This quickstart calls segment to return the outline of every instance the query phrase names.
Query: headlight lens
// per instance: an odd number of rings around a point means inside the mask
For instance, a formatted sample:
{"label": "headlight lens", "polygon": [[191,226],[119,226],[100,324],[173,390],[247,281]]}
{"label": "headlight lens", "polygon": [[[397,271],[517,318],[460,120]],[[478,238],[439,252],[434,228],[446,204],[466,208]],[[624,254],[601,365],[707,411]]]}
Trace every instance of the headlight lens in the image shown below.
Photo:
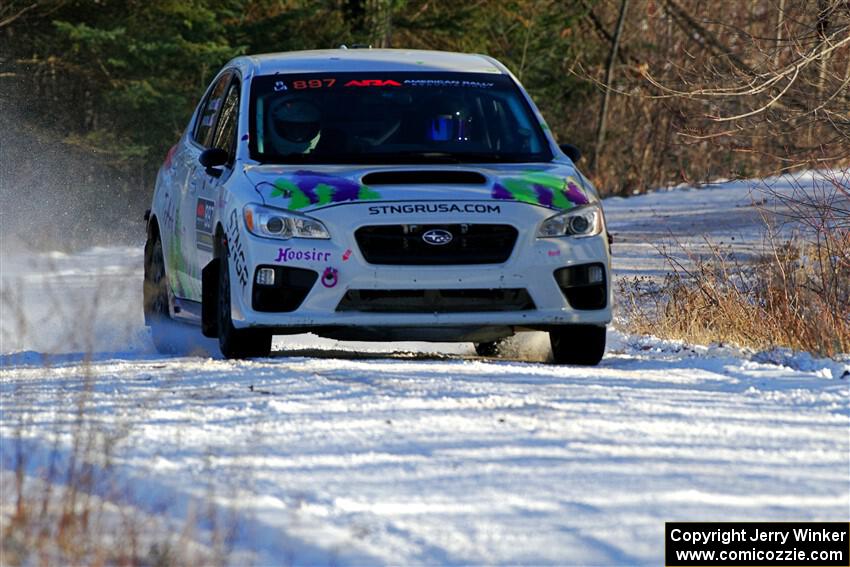
{"label": "headlight lens", "polygon": [[601,208],[597,205],[589,205],[569,210],[546,219],[539,228],[537,236],[542,238],[568,236],[583,237],[595,236],[601,233],[603,228],[603,221]]}
{"label": "headlight lens", "polygon": [[318,220],[291,212],[255,204],[247,204],[242,211],[245,225],[251,233],[261,237],[285,240],[292,238],[329,239],[330,235],[325,226]]}

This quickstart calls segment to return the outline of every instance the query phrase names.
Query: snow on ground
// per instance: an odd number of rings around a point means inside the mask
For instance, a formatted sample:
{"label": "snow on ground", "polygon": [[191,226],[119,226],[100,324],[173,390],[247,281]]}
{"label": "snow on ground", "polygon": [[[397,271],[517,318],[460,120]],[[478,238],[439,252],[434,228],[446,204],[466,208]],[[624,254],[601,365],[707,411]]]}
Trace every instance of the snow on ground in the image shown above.
{"label": "snow on ground", "polygon": [[[545,365],[545,337],[532,334],[525,349],[532,361],[479,359],[468,345],[338,343],[309,336],[277,339],[275,357],[234,363],[206,353],[176,359],[155,354],[141,324],[141,247],[96,249],[77,254],[21,254],[3,246],[0,327],[0,465],[7,473],[15,464],[14,429],[22,419],[31,475],[53,450],[57,434],[60,460],[71,453],[67,442],[81,396],[88,395],[87,416],[102,427],[128,432],[114,458],[115,474],[134,489],[137,506],[180,522],[193,502],[214,496],[219,505],[236,513],[236,552],[256,553],[255,564],[656,564],[662,561],[664,520],[847,520],[850,516],[850,382],[845,363],[779,351],[753,357],[728,349],[694,347],[609,332],[610,352],[598,368],[576,368]],[[694,241],[694,231],[739,238],[743,249],[751,248],[759,233],[747,183],[736,182],[698,191],[673,191],[605,202],[615,237],[615,266],[621,275],[653,275],[664,271],[652,245],[669,234]]]}
{"label": "snow on ground", "polygon": [[614,268],[620,276],[660,276],[668,270],[667,263],[657,250],[662,249],[678,257],[682,257],[682,247],[699,254],[708,252],[708,242],[722,246],[742,259],[758,255],[764,240],[765,224],[761,217],[764,212],[773,213],[773,229],[781,236],[806,236],[793,232],[800,229],[800,224],[788,222],[789,206],[773,195],[796,202],[816,195],[843,207],[850,206],[834,189],[834,183],[850,187],[850,171],[800,172],[774,178],[720,182],[699,188],[680,187],[628,198],[616,197],[606,199],[604,206],[610,229],[614,237]]}

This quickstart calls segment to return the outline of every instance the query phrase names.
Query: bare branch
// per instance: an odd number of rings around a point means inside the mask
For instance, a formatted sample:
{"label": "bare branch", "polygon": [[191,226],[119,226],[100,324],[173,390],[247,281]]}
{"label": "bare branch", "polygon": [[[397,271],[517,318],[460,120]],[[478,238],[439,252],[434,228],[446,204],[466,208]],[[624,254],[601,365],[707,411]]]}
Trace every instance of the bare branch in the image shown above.
{"label": "bare branch", "polygon": [[799,69],[797,69],[784,89],[775,97],[762,107],[746,113],[734,116],[727,117],[713,118],[714,122],[721,122],[737,120],[758,114],[766,110],[770,107],[786,94],[797,78],[799,74]]}
{"label": "bare branch", "polygon": [[1,20],[0,21],[0,29],[7,26],[12,24],[13,22],[17,20],[29,11],[39,6],[38,1],[32,4],[21,9],[17,12]]}

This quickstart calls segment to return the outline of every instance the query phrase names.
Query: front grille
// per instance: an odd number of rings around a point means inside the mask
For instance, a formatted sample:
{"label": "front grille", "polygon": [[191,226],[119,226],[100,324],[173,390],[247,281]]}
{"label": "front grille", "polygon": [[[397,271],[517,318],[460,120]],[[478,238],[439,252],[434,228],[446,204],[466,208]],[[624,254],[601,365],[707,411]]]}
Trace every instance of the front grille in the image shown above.
{"label": "front grille", "polygon": [[382,313],[443,313],[519,311],[535,309],[535,305],[526,289],[446,289],[412,290],[349,290],[338,305],[337,311],[352,311]]}
{"label": "front grille", "polygon": [[[518,234],[517,230],[509,225],[485,224],[464,224],[430,225],[383,225],[362,227],[355,232],[355,238],[366,261],[372,264],[397,265],[452,265],[475,264],[494,264],[506,262],[513,250]],[[427,243],[422,239],[423,234],[435,230],[448,231],[453,236],[449,244],[435,245]]]}

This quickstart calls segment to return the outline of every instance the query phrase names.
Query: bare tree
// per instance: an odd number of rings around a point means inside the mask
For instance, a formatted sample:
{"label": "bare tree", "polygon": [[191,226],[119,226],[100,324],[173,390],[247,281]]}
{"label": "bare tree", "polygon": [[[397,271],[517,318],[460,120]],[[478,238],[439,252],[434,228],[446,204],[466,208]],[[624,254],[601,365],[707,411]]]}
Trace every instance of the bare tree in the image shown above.
{"label": "bare tree", "polygon": [[[614,68],[617,58],[619,45],[623,30],[626,13],[628,8],[629,0],[621,0],[620,8],[615,31],[612,39],[606,69],[604,85],[611,85],[613,80]],[[607,115],[611,91],[606,87],[603,92],[603,97],[600,108],[596,132],[596,137],[595,148],[591,165],[591,170],[595,171],[599,156],[603,147],[605,135]]]}

